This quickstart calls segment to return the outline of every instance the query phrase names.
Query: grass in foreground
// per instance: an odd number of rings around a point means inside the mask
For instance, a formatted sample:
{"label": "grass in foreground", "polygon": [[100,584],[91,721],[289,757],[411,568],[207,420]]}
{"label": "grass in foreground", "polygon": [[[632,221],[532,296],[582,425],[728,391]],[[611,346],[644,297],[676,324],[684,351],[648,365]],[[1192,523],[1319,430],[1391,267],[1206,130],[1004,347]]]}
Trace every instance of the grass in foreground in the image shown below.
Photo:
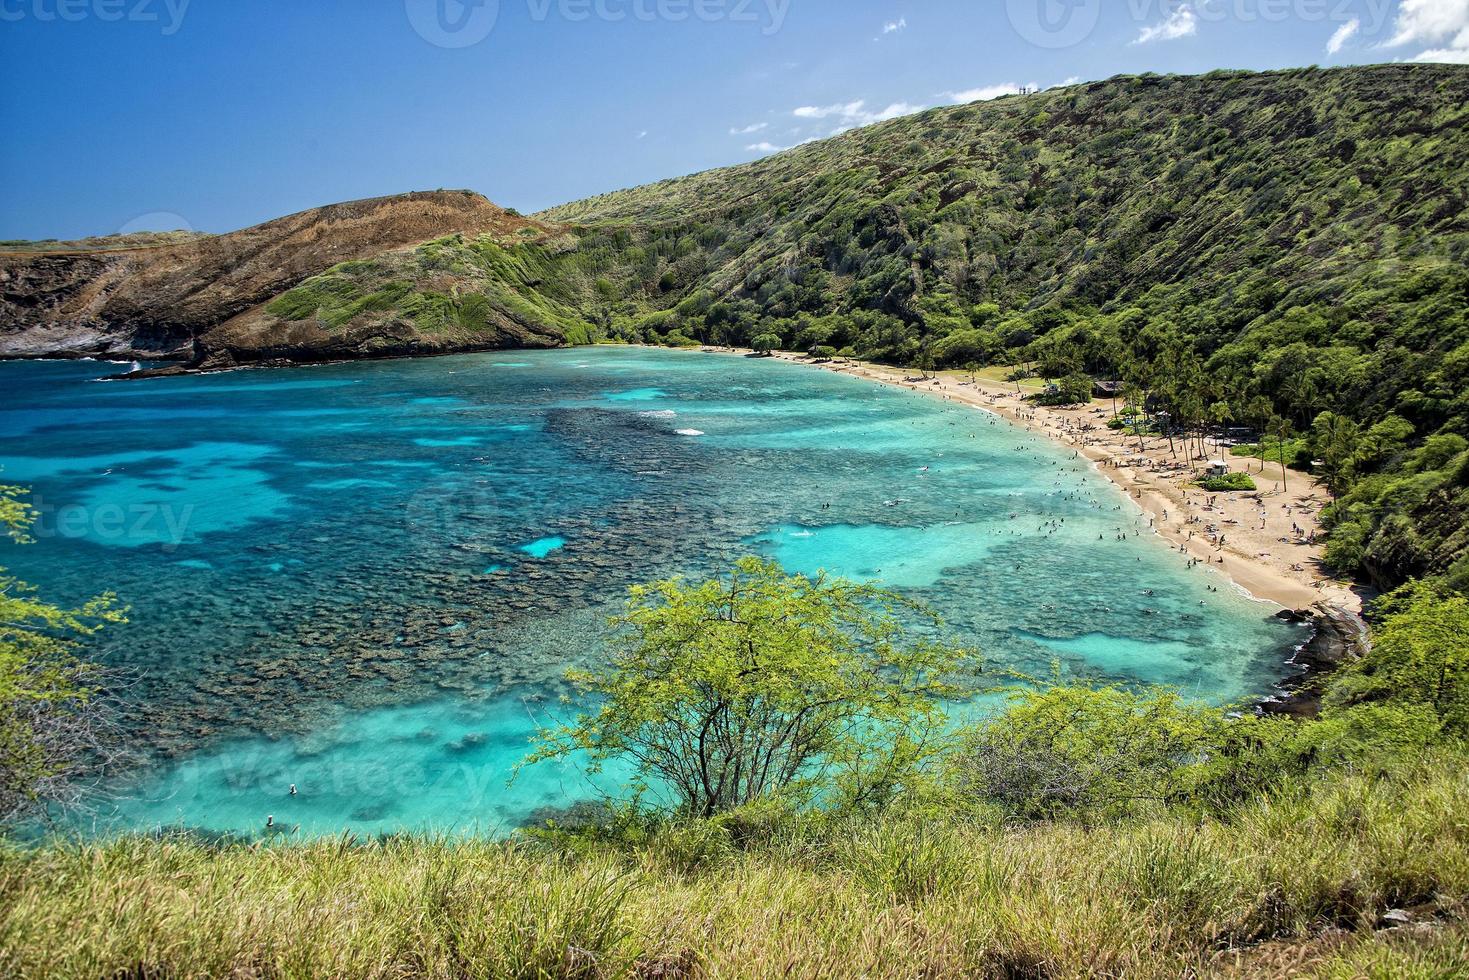
{"label": "grass in foreground", "polygon": [[[1469,890],[1469,770],[1462,753],[1444,752],[1375,778],[1347,774],[1293,784],[1215,820],[1176,815],[1093,828],[1062,822],[1015,828],[889,817],[873,825],[784,829],[743,844],[720,823],[669,825],[635,847],[575,841],[502,843],[416,839],[213,848],[184,840],[130,839],[11,853],[0,859],[0,971],[9,976],[679,977],[978,976],[1010,977],[1131,976],[1462,976],[1469,967],[1469,936],[1463,921]],[[1410,909],[1413,924],[1380,931],[1386,909]]]}

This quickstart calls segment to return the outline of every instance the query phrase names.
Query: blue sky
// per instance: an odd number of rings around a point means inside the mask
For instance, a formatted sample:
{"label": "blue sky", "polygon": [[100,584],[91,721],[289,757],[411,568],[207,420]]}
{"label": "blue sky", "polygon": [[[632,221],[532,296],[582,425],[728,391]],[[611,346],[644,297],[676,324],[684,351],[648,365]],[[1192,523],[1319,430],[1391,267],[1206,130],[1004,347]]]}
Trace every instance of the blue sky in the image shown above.
{"label": "blue sky", "polygon": [[315,205],[416,189],[467,187],[526,212],[599,192],[746,160],[804,140],[937,104],[986,97],[1024,85],[1047,86],[1140,71],[1196,73],[1222,67],[1260,69],[1405,60],[1469,61],[1469,0],[842,0],[471,0],[8,0],[0,2],[0,238],[72,237],[154,226],[225,231]]}

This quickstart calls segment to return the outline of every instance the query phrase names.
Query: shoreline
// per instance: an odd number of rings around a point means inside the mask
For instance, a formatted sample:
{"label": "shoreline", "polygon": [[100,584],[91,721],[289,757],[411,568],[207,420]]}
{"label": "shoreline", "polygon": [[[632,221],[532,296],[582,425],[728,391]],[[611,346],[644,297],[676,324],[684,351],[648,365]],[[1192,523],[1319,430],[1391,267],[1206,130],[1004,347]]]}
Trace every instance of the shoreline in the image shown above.
{"label": "shoreline", "polygon": [[[1282,666],[1296,671],[1275,681],[1276,692],[1255,700],[1257,712],[1300,718],[1319,714],[1325,679],[1343,662],[1370,647],[1370,635],[1362,617],[1364,589],[1329,575],[1322,565],[1322,546],[1315,541],[1322,490],[1313,478],[1297,472],[1295,490],[1263,490],[1266,475],[1263,463],[1257,492],[1214,493],[1187,489],[1195,467],[1184,478],[1165,437],[1144,437],[1139,452],[1132,451],[1137,438],[1096,427],[1093,420],[1111,418],[1110,401],[1095,399],[1084,405],[1052,408],[1025,403],[1023,393],[990,381],[966,382],[950,374],[915,380],[897,368],[857,361],[816,362],[793,352],[776,352],[774,358],[936,397],[992,413],[1058,446],[1069,447],[1089,459],[1093,470],[1111,481],[1149,520],[1150,529],[1182,554],[1209,563],[1247,597],[1277,607],[1277,618],[1311,624],[1311,636],[1294,648]],[[1269,530],[1268,502],[1278,503],[1301,533],[1288,555],[1276,556],[1284,537],[1253,554],[1229,543],[1230,530],[1217,545],[1196,531],[1213,520],[1218,527],[1252,526],[1257,514],[1263,514],[1260,532]],[[1253,457],[1225,457],[1231,472],[1248,471]],[[1260,546],[1262,534],[1245,534],[1246,548]],[[749,350],[705,348],[711,352],[749,356]],[[1155,457],[1165,452],[1175,461],[1160,467]],[[1171,467],[1172,483],[1160,471]]]}
{"label": "shoreline", "polygon": [[[814,361],[798,352],[775,352],[772,358],[950,401],[994,415],[1060,448],[1071,448],[1133,501],[1153,532],[1165,538],[1178,556],[1209,565],[1246,597],[1272,605],[1281,619],[1312,624],[1311,636],[1296,646],[1282,664],[1295,672],[1277,678],[1275,693],[1261,699],[1260,710],[1295,715],[1313,715],[1319,706],[1321,678],[1368,641],[1360,616],[1363,595],[1370,591],[1330,577],[1321,566],[1321,550],[1313,538],[1324,491],[1305,473],[1289,473],[1290,489],[1267,489],[1270,474],[1253,472],[1254,457],[1223,457],[1232,471],[1247,471],[1260,480],[1260,491],[1212,495],[1189,485],[1202,458],[1192,460],[1171,448],[1166,437],[1125,435],[1104,428],[1112,413],[1109,400],[1094,399],[1085,405],[1053,408],[1026,403],[1018,386],[988,379],[966,380],[957,372],[917,378],[898,368],[855,360]],[[164,369],[103,377],[107,380],[228,372],[253,368],[305,367],[354,362],[357,358],[333,361],[239,364],[202,370],[170,365]],[[377,359],[402,359],[502,352],[504,347],[485,350],[418,352]],[[665,348],[656,349],[750,357],[750,349],[719,347]],[[1277,525],[1289,524],[1298,539],[1291,544],[1283,535],[1270,542],[1271,507]],[[53,360],[112,360],[93,356]],[[1216,528],[1227,533],[1221,542],[1212,533]]]}
{"label": "shoreline", "polygon": [[[1286,474],[1295,484],[1287,490],[1263,488],[1270,474],[1250,471],[1255,458],[1223,456],[1231,471],[1260,477],[1260,491],[1213,494],[1188,487],[1181,470],[1197,463],[1170,450],[1166,437],[1122,436],[1097,424],[1111,415],[1107,402],[1095,399],[1086,405],[1055,408],[1027,404],[1012,387],[983,379],[972,384],[949,373],[915,380],[899,369],[858,360],[813,361],[798,352],[774,352],[772,358],[942,398],[993,413],[1027,431],[1086,456],[1097,471],[1125,493],[1150,521],[1150,528],[1185,555],[1211,565],[1248,596],[1299,613],[1333,607],[1353,617],[1361,613],[1365,588],[1333,577],[1321,563],[1322,548],[1305,537],[1320,528],[1316,519],[1326,495],[1314,479],[1300,472]],[[258,367],[303,367],[355,361],[360,357],[314,361],[261,361],[206,368],[176,364],[106,377],[98,380],[144,380],[149,378],[223,372]],[[1286,512],[1296,538],[1249,533],[1255,521],[1265,518],[1257,532],[1269,529],[1269,505]],[[505,350],[496,348],[395,353],[374,359],[418,358]],[[754,353],[748,349],[707,346],[681,350],[742,356]],[[1222,546],[1198,529],[1218,526],[1225,539]],[[61,360],[105,360],[93,354],[82,357],[43,358]]]}
{"label": "shoreline", "polygon": [[[1211,494],[1190,486],[1193,461],[1169,450],[1167,438],[1154,436],[1141,440],[1105,429],[1105,418],[1111,415],[1108,401],[1095,400],[1079,407],[1049,408],[1024,402],[1014,389],[982,379],[973,384],[951,375],[938,375],[920,381],[897,369],[862,361],[841,360],[819,363],[792,352],[776,352],[773,358],[934,396],[998,415],[1024,430],[1087,457],[1095,470],[1124,492],[1149,520],[1151,530],[1169,542],[1174,550],[1210,565],[1251,598],[1312,618],[1330,618],[1332,609],[1354,618],[1362,611],[1362,595],[1354,585],[1331,576],[1322,566],[1322,546],[1310,542],[1325,493],[1308,474],[1288,473],[1289,490],[1267,489],[1270,474],[1250,473],[1259,479],[1260,491]],[[1256,458],[1224,456],[1232,472],[1247,472]],[[700,348],[706,352],[745,355],[751,352],[732,348]],[[1221,540],[1199,530],[1217,526],[1223,532]],[[1303,533],[1292,536],[1282,534],[1286,524]]]}

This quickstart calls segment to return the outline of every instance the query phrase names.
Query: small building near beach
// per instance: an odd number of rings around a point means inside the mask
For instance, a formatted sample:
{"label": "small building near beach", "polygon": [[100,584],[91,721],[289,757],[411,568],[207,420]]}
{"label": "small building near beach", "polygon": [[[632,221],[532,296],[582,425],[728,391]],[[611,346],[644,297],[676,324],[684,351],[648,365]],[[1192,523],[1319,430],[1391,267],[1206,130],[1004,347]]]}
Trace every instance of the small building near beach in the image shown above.
{"label": "small building near beach", "polygon": [[1226,461],[1218,459],[1208,461],[1205,470],[1205,477],[1221,477],[1226,476],[1230,473],[1229,465]]}

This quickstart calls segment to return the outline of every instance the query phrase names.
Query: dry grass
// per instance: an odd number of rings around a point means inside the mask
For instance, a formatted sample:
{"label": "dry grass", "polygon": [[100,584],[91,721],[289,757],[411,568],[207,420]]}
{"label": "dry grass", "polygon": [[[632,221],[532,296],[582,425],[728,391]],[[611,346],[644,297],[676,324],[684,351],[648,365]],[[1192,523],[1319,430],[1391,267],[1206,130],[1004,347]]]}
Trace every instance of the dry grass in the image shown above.
{"label": "dry grass", "polygon": [[[911,820],[809,833],[792,831],[745,851],[710,831],[670,831],[637,848],[553,852],[546,845],[414,839],[213,849],[187,841],[122,840],[11,853],[0,860],[0,974],[22,977],[603,977],[900,977],[1469,976],[1469,941],[1461,918],[1469,892],[1469,780],[1462,755],[1421,763],[1386,780],[1344,775],[1255,802],[1222,821],[1172,817],[1092,829],[1058,824],[1011,830]],[[1414,925],[1380,932],[1383,911],[1409,907]]]}

